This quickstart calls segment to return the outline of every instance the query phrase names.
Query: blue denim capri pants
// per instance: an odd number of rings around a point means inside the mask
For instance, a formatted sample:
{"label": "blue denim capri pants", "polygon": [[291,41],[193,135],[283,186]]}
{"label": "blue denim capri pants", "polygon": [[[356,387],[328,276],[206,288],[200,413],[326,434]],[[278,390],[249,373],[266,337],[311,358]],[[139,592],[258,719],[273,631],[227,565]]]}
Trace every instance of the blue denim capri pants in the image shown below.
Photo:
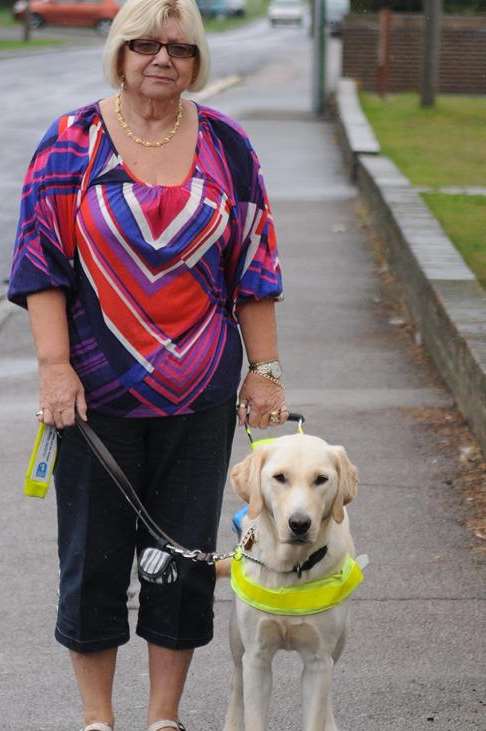
{"label": "blue denim capri pants", "polygon": [[[58,540],[60,567],[60,595],[55,637],[63,646],[78,652],[100,651],[121,645],[129,640],[127,597],[134,552],[155,544],[116,485],[89,449],[78,429],[73,427],[63,430],[55,476],[58,517]],[[156,418],[121,418],[89,413],[89,423],[108,448],[129,479],[151,516],[173,539],[187,548],[214,552],[235,425],[235,398],[222,405],[193,414]],[[159,585],[142,580],[136,633],[151,643],[168,648],[194,648],[208,643],[213,637],[213,597],[215,581],[214,566],[177,558],[179,577],[173,584]]]}

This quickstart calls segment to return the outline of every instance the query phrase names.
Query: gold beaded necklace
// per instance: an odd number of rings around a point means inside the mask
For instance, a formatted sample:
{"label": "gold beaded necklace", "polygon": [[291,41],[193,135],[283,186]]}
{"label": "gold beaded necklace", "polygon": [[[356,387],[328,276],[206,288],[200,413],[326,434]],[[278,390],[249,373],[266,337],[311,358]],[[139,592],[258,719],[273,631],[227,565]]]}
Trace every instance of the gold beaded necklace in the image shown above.
{"label": "gold beaded necklace", "polygon": [[183,114],[183,108],[182,99],[179,99],[178,111],[174,126],[163,139],[156,141],[152,141],[146,140],[138,136],[132,131],[124,117],[121,110],[121,91],[115,98],[115,110],[118,121],[120,125],[128,136],[136,143],[148,148],[159,148],[169,143],[176,133],[182,120]]}

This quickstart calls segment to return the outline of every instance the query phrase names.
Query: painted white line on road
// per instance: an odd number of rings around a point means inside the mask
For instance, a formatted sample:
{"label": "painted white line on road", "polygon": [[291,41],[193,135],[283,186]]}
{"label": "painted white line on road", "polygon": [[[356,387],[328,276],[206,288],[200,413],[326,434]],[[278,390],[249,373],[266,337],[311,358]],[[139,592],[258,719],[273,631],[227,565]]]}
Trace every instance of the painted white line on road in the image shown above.
{"label": "painted white line on road", "polygon": [[226,77],[216,80],[209,84],[206,88],[199,92],[192,94],[191,97],[196,101],[201,101],[216,95],[241,82],[241,77],[237,75],[231,75]]}

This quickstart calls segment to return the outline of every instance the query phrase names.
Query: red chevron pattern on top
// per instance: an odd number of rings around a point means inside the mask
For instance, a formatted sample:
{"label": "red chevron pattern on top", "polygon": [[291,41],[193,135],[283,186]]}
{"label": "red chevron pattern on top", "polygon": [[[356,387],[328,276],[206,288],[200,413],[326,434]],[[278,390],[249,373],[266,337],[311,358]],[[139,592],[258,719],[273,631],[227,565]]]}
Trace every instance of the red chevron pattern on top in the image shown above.
{"label": "red chevron pattern on top", "polygon": [[235,393],[239,381],[242,355],[235,313],[239,301],[279,296],[282,287],[273,220],[256,155],[239,124],[208,107],[198,107],[199,129],[193,169],[180,186],[149,186],[134,177],[118,154],[105,127],[96,103],[61,117],[53,123],[42,140],[27,171],[9,289],[9,299],[25,306],[28,294],[57,286],[64,289],[69,300],[71,359],[85,386],[89,407],[103,413],[133,417],[189,413],[221,403]]}

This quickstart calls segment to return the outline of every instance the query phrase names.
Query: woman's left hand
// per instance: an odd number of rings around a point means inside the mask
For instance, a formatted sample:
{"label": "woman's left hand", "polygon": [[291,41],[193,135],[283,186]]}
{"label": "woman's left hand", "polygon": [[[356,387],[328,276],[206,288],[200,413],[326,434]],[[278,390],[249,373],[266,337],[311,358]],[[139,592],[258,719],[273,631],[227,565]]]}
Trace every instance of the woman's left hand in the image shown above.
{"label": "woman's left hand", "polygon": [[249,371],[240,389],[238,414],[240,426],[244,424],[247,418],[250,426],[264,429],[271,425],[283,424],[288,418],[288,410],[285,399],[285,394],[283,386],[275,383],[261,375]]}

